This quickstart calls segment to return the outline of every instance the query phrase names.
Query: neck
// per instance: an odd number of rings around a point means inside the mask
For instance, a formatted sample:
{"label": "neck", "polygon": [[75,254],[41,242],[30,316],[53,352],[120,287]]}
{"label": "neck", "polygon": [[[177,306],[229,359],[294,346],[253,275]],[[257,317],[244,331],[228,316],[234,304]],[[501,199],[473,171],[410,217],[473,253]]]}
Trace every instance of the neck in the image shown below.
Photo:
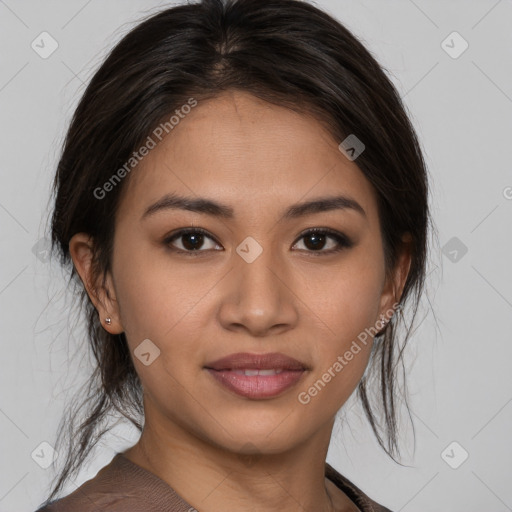
{"label": "neck", "polygon": [[145,427],[140,439],[136,445],[125,452],[126,457],[156,475],[171,486],[183,499],[202,512],[222,512],[247,508],[255,512],[295,512],[299,510],[306,512],[332,512],[357,510],[349,499],[325,477],[325,461],[334,419],[301,445],[285,452],[275,453],[261,453],[248,443],[243,448],[243,453],[236,453],[206,442],[201,438],[173,423],[162,424],[151,422],[152,429]]}

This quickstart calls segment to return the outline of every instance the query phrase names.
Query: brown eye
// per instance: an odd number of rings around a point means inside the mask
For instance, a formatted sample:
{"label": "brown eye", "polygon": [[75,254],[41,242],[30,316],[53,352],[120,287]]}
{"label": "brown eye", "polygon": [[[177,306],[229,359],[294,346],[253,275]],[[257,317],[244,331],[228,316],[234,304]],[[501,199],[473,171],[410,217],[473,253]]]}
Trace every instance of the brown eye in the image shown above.
{"label": "brown eye", "polygon": [[300,239],[305,239],[303,243],[308,252],[313,252],[330,253],[337,252],[345,248],[350,248],[353,244],[351,240],[343,234],[332,230],[324,229],[314,229],[302,234]]}
{"label": "brown eye", "polygon": [[[206,231],[201,228],[187,228],[178,231],[165,239],[164,244],[171,247],[175,251],[187,254],[194,255],[212,250],[223,250],[217,248],[221,247]],[[302,234],[299,240],[303,240],[304,249],[298,248],[310,253],[329,254],[334,253],[353,246],[353,242],[345,235],[334,230],[317,228],[310,230]],[[297,246],[300,242],[296,242],[293,247]]]}
{"label": "brown eye", "polygon": [[[208,235],[206,231],[200,228],[189,228],[178,231],[164,240],[164,245],[173,245],[173,249],[175,249],[179,252],[204,252],[213,248],[218,247],[218,245],[212,237]],[[208,248],[208,241],[210,241],[210,245]],[[174,243],[178,241],[178,246]],[[205,245],[207,246],[205,250]]]}

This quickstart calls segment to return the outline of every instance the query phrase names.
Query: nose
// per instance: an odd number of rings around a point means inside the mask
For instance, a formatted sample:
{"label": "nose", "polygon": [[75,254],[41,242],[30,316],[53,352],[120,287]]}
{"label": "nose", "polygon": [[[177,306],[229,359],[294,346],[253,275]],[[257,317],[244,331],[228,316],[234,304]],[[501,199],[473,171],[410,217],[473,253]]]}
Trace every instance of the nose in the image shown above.
{"label": "nose", "polygon": [[249,263],[235,252],[233,256],[234,267],[227,276],[219,310],[219,320],[225,329],[233,331],[245,331],[253,337],[262,337],[270,334],[275,335],[293,328],[298,322],[298,306],[300,302],[294,290],[293,276],[288,265],[283,261],[279,261],[275,253],[268,249],[263,251],[255,260]]}

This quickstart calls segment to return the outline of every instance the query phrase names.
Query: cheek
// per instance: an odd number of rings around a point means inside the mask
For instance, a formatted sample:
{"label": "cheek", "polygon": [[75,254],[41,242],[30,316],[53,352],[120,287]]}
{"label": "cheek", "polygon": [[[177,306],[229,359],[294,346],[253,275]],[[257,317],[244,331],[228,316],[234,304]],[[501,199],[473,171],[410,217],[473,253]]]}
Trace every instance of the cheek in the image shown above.
{"label": "cheek", "polygon": [[314,359],[313,372],[301,388],[297,397],[299,403],[305,405],[312,414],[326,419],[340,409],[357,387],[368,365],[373,343],[371,332],[367,329],[374,324],[374,316],[378,302],[372,288],[362,288],[358,281],[354,286],[358,288],[358,293],[351,296],[334,287],[330,291],[330,300],[319,309],[322,319],[328,327],[323,327],[323,334],[315,336]]}
{"label": "cheek", "polygon": [[194,305],[194,298],[202,291],[195,289],[194,281],[184,280],[183,273],[176,270],[160,248],[151,247],[146,243],[136,241],[124,236],[119,238],[119,244],[115,251],[116,257],[114,262],[116,279],[116,291],[123,327],[128,337],[134,344],[138,339],[153,338],[161,338],[166,332],[170,333],[175,325],[181,320]]}
{"label": "cheek", "polygon": [[341,376],[332,380],[338,383],[329,387],[333,392],[335,402],[343,401],[349,396],[359,381],[366,368],[372,347],[373,333],[372,329],[379,317],[384,267],[380,259],[355,253],[344,261],[337,270],[331,271],[327,277],[310,273],[307,300],[308,309],[315,314],[309,316],[314,322],[316,328],[321,330],[322,335],[312,336],[315,340],[315,379],[319,378],[327,371]]}
{"label": "cheek", "polygon": [[[205,342],[201,337],[205,329],[205,322],[213,314],[207,294],[218,280],[218,276],[212,276],[211,281],[200,273],[193,271],[181,272],[164,257],[158,256],[148,260],[151,251],[140,246],[123,254],[130,254],[129,258],[118,257],[116,272],[116,289],[123,328],[125,332],[137,372],[146,388],[150,389],[159,383],[165,381],[171,386],[174,376],[179,382],[186,381],[192,377],[190,365],[184,365],[182,361],[195,361],[200,351],[200,344]],[[154,362],[147,366],[137,358],[138,348],[145,339],[152,341],[145,344],[158,355]]]}
{"label": "cheek", "polygon": [[374,324],[379,315],[382,290],[384,269],[381,261],[376,258],[367,258],[355,252],[339,268],[331,271],[322,277],[309,274],[309,283],[317,283],[308,285],[308,302],[331,333],[331,337],[347,341]]}

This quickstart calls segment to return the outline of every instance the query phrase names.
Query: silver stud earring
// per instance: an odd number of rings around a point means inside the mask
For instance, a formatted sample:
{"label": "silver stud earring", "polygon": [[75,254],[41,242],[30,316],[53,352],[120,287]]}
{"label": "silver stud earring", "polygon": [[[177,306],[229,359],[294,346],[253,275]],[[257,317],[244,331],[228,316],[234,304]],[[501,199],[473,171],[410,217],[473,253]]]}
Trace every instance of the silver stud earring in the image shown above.
{"label": "silver stud earring", "polygon": [[105,320],[105,322],[107,325],[111,325],[111,318],[109,317],[108,316]]}

